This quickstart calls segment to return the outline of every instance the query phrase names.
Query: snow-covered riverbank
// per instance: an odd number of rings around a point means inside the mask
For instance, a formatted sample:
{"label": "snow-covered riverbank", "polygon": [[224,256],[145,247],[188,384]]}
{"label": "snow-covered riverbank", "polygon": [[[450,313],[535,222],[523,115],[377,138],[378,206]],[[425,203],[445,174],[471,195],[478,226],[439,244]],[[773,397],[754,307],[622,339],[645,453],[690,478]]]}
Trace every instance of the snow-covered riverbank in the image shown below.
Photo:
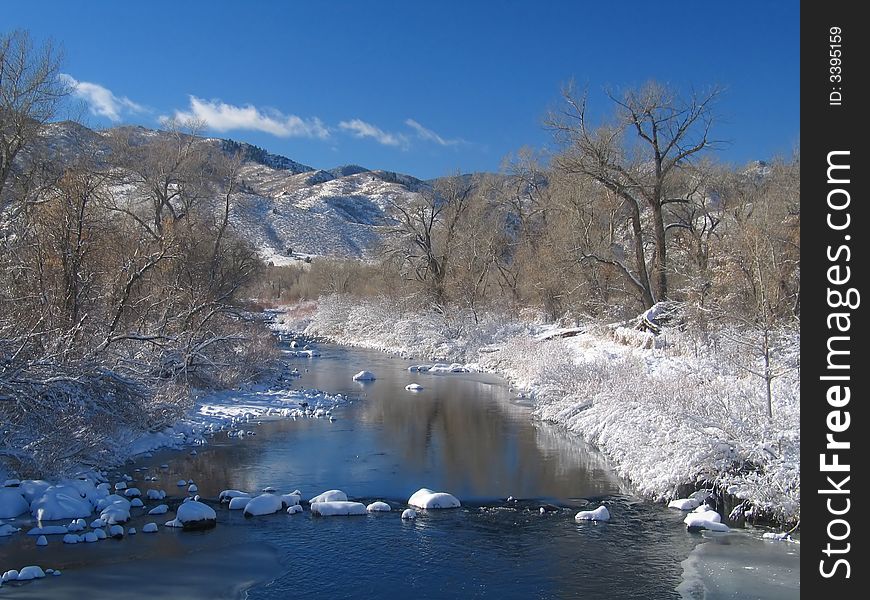
{"label": "snow-covered riverbank", "polygon": [[773,419],[767,419],[763,380],[749,372],[735,354],[741,352],[727,332],[702,346],[677,331],[663,333],[654,344],[641,332],[592,326],[575,328],[564,338],[556,328],[492,315],[475,323],[460,316],[445,317],[432,314],[404,314],[389,304],[333,296],[312,304],[291,308],[272,325],[277,331],[302,331],[341,343],[448,362],[462,362],[467,366],[504,375],[534,400],[538,417],[562,424],[602,449],[613,461],[619,473],[631,481],[640,494],[659,499],[675,498],[679,486],[700,481],[713,482],[774,518],[789,521],[800,518],[799,335],[777,357],[791,368],[773,381]]}
{"label": "snow-covered riverbank", "polygon": [[[193,392],[193,404],[191,409],[171,426],[155,431],[128,430],[103,441],[105,460],[98,465],[81,465],[76,471],[85,474],[114,467],[136,456],[162,448],[194,447],[208,443],[209,437],[220,432],[233,436],[247,436],[252,430],[251,422],[277,418],[328,417],[331,409],[347,401],[344,396],[335,396],[315,390],[290,389],[296,374],[287,366],[270,375],[268,381],[246,384],[240,388],[206,392]],[[0,480],[29,475],[14,472],[0,465]],[[43,476],[65,476],[73,473],[52,473],[47,470],[37,474]]]}

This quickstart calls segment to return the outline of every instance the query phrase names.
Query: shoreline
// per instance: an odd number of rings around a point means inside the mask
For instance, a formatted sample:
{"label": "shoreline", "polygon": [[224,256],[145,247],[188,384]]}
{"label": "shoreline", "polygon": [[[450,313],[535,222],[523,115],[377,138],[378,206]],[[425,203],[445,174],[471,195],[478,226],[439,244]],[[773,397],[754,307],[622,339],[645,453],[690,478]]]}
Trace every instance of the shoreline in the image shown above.
{"label": "shoreline", "polygon": [[[451,338],[444,335],[444,319],[429,315],[403,315],[382,303],[333,296],[275,310],[272,331],[320,337],[339,344],[366,348],[406,357],[428,356],[435,362],[460,363],[466,368],[501,375],[535,404],[534,416],[565,427],[604,453],[640,496],[664,503],[699,487],[713,488],[718,497],[733,500],[741,509],[737,519],[789,528],[800,519],[799,414],[799,381],[796,373],[775,381],[775,409],[782,422],[759,423],[758,382],[727,367],[720,355],[695,348],[693,356],[687,356],[688,341],[678,335],[663,335],[650,343],[651,336],[634,330],[593,326],[560,330],[554,326],[491,317]],[[570,331],[570,337],[559,337],[563,331]]]}

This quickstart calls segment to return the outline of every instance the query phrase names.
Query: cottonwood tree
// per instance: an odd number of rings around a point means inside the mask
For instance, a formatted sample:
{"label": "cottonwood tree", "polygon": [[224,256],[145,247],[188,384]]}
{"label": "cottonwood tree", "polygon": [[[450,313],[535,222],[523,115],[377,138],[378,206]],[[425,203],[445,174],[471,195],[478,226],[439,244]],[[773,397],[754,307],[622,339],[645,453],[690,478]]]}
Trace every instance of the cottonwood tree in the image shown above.
{"label": "cottonwood tree", "polygon": [[399,264],[406,276],[422,285],[429,299],[436,308],[443,309],[445,304],[445,282],[452,263],[453,254],[460,223],[469,207],[475,185],[470,178],[457,175],[438,180],[431,188],[425,189],[408,203],[398,200],[390,201],[396,223],[388,229],[385,256]]}
{"label": "cottonwood tree", "polygon": [[555,157],[554,165],[563,171],[588,176],[625,206],[624,219],[629,229],[627,240],[632,249],[631,258],[591,251],[581,253],[581,258],[608,264],[620,270],[640,296],[646,308],[670,296],[666,207],[670,204],[687,202],[686,191],[676,185],[678,172],[714,143],[709,134],[713,121],[713,106],[721,91],[716,88],[704,93],[693,92],[684,96],[669,87],[653,82],[636,89],[630,89],[621,94],[607,93],[615,108],[615,115],[610,121],[597,127],[590,123],[585,96],[579,97],[569,88],[564,91],[565,109],[550,114],[547,123],[565,149]]}
{"label": "cottonwood tree", "polygon": [[61,53],[50,41],[35,49],[28,32],[16,29],[10,33],[0,34],[0,216],[12,200],[6,190],[9,178],[12,174],[16,158],[33,140],[43,125],[54,116],[62,99],[69,94],[71,88],[58,78],[62,57]]}

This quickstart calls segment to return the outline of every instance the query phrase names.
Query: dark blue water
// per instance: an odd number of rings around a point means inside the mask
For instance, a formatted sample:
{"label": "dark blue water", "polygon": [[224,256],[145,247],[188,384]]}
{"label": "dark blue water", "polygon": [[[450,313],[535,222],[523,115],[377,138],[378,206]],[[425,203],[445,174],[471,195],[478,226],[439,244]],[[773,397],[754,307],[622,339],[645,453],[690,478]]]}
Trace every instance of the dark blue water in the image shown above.
{"label": "dark blue water", "polygon": [[[0,538],[0,559],[17,552],[16,563],[62,567],[65,575],[14,589],[0,588],[0,597],[92,598],[153,598],[156,589],[176,598],[236,597],[245,587],[249,598],[285,598],[326,594],[331,598],[674,598],[684,570],[681,563],[702,539],[685,531],[681,513],[630,496],[602,458],[570,433],[532,420],[529,407],[516,400],[503,380],[480,374],[432,375],[407,372],[410,362],[373,352],[323,345],[321,358],[287,360],[303,374],[292,385],[348,395],[353,401],[333,412],[337,420],[311,419],[272,421],[254,427],[258,435],[241,439],[218,435],[194,457],[183,451],[167,451],[131,466],[161,477],[156,486],[182,497],[174,483],[180,478],[195,479],[204,498],[215,498],[223,488],[257,491],[270,484],[284,493],[299,488],[306,499],[334,487],[363,502],[386,500],[395,508],[391,513],[352,517],[315,518],[308,511],[247,519],[218,505],[218,528],[194,534],[161,528],[160,533],[73,547],[55,543],[44,549]],[[399,519],[409,496],[422,486],[455,494],[463,503],[462,509],[422,512],[414,522]],[[574,516],[578,509],[607,504],[613,519],[606,523],[575,523]],[[374,371],[378,379],[365,385],[352,381],[352,375],[363,369]],[[170,520],[172,512],[164,517],[137,517],[131,525]],[[424,391],[412,394],[403,388],[412,381],[424,385]]]}

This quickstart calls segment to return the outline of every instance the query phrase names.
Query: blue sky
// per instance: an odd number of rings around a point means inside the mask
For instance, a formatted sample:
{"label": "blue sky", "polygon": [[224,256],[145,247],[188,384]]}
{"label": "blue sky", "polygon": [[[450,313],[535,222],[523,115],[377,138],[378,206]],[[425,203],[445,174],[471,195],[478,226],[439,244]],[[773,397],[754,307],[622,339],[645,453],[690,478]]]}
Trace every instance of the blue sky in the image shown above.
{"label": "blue sky", "polygon": [[210,123],[209,135],[246,141],[321,169],[351,163],[408,173],[427,178],[462,171],[498,170],[504,156],[524,146],[541,148],[553,142],[541,123],[548,109],[558,105],[562,85],[572,79],[589,90],[591,112],[604,117],[611,109],[602,90],[637,85],[653,79],[686,89],[718,85],[726,87],[713,137],[729,141],[718,153],[721,160],[737,163],[789,154],[799,143],[799,3],[762,1],[718,3],[678,2],[474,2],[249,2],[156,0],[136,2],[6,2],[0,20],[0,30],[29,29],[36,42],[51,38],[65,47],[64,72],[77,87],[78,103],[69,112],[96,128],[129,122],[155,128],[166,115],[196,116]]}

